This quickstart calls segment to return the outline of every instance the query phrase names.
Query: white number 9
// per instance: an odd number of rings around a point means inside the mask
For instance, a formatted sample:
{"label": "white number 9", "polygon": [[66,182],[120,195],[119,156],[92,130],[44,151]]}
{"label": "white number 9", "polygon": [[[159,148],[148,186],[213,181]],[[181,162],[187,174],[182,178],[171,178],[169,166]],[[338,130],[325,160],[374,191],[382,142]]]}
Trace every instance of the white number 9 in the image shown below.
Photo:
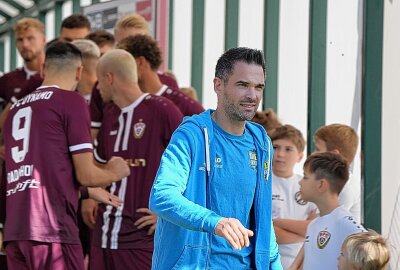
{"label": "white number 9", "polygon": [[[15,163],[18,163],[23,161],[29,149],[29,143],[30,133],[31,121],[32,111],[31,107],[27,107],[21,109],[14,115],[12,125],[12,135],[15,141],[23,140],[22,147],[21,149],[17,146],[11,148],[12,157]],[[22,120],[24,119],[23,125],[21,128]]]}

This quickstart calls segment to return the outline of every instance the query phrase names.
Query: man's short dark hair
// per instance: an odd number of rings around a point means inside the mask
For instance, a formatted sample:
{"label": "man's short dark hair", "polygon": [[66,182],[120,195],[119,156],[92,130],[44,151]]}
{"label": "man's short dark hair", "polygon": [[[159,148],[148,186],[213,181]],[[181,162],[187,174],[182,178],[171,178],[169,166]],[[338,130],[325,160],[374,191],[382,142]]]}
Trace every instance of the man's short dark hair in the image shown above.
{"label": "man's short dark hair", "polygon": [[239,47],[237,48],[233,48],[226,51],[218,60],[215,70],[215,77],[219,78],[225,81],[227,81],[229,77],[233,72],[234,64],[237,62],[243,62],[249,64],[255,64],[260,66],[263,68],[264,76],[265,77],[266,70],[265,69],[265,64],[263,52],[261,50],[253,49],[245,47]]}
{"label": "man's short dark hair", "polygon": [[[59,42],[55,42],[49,46],[46,50],[45,63],[45,65],[52,65],[57,64],[57,65],[62,62],[66,62],[64,66],[68,66],[71,63],[79,61],[82,61],[82,55],[79,49],[74,45],[68,42],[64,42],[58,41]],[[58,68],[63,69],[63,65]]]}
{"label": "man's short dark hair", "polygon": [[115,39],[113,35],[107,31],[105,30],[97,30],[95,31],[90,33],[84,38],[91,40],[97,44],[100,47],[106,44],[113,46],[114,46],[115,42]]}
{"label": "man's short dark hair", "polygon": [[335,193],[339,194],[348,180],[349,176],[349,169],[346,161],[341,155],[331,152],[325,152],[321,153],[316,153],[309,156],[304,163],[304,167],[309,173],[314,174],[317,180],[324,179],[328,180],[330,186],[330,190]]}
{"label": "man's short dark hair", "polygon": [[157,70],[162,62],[162,54],[157,42],[151,37],[147,35],[137,35],[135,36],[131,36],[127,37],[122,40],[117,44],[117,48],[122,49],[127,51],[131,54],[136,58],[142,56],[150,63],[152,70]]}
{"label": "man's short dark hair", "polygon": [[86,28],[90,30],[91,28],[90,23],[88,19],[85,15],[79,14],[73,14],[63,20],[62,23],[61,28],[66,28],[70,29],[79,28]]}

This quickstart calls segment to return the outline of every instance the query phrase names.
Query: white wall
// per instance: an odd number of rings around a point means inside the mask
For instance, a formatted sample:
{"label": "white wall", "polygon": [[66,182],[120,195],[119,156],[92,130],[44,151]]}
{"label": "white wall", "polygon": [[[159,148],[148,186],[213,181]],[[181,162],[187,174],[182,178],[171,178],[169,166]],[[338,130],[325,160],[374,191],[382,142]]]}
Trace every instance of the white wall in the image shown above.
{"label": "white wall", "polygon": [[[282,0],[280,3],[280,19],[279,46],[278,89],[278,116],[284,124],[291,124],[300,130],[305,138],[307,137],[307,112],[308,70],[308,48],[309,44],[308,40],[309,24],[309,0]],[[295,172],[303,174],[302,165],[306,156],[306,149],[303,160],[295,166]]]}
{"label": "white wall", "polygon": [[[400,145],[399,141],[400,135],[400,108],[399,104],[400,98],[400,8],[400,0],[385,0],[385,7],[383,61],[383,87],[382,136],[382,177],[383,181],[382,190],[382,229],[384,234],[388,234],[395,202],[400,185]],[[400,228],[400,220],[396,220],[394,226]],[[399,235],[397,235],[397,243],[400,244]],[[399,244],[397,248],[400,248]]]}
{"label": "white wall", "polygon": [[216,108],[217,98],[213,86],[213,82],[215,66],[220,55],[224,52],[225,32],[225,0],[206,0],[205,3],[204,48],[203,77],[203,106],[206,108]]}
{"label": "white wall", "polygon": [[174,22],[173,37],[173,67],[172,69],[176,76],[180,86],[191,86],[191,60],[192,32],[192,1],[182,0],[174,0],[174,5],[173,18]]}

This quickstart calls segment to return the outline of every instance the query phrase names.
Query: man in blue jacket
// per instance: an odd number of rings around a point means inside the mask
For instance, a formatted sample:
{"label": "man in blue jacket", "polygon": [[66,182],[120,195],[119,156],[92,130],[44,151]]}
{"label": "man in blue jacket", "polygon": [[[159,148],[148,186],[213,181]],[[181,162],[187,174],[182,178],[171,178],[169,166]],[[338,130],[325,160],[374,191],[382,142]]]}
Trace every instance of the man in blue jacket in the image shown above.
{"label": "man in blue jacket", "polygon": [[156,270],[163,269],[282,269],[271,217],[271,168],[273,153],[272,144],[263,127],[248,121],[253,118],[263,95],[265,76],[265,65],[262,51],[246,48],[234,48],[225,52],[217,62],[214,81],[214,88],[218,98],[217,108],[186,119],[176,131],[162,157],[159,169],[150,196],[150,209],[159,216],[156,229],[152,267]]}

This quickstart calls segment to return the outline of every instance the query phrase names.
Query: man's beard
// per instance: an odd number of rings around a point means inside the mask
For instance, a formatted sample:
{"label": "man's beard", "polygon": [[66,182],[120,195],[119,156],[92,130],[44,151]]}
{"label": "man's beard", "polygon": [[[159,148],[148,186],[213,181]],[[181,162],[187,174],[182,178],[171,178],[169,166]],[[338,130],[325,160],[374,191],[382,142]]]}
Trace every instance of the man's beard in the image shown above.
{"label": "man's beard", "polygon": [[[225,104],[224,109],[225,112],[230,119],[236,121],[248,121],[252,120],[256,112],[257,108],[257,106],[255,106],[253,111],[250,112],[246,111],[240,111],[239,107],[240,105],[234,105],[236,104],[230,102],[228,98],[224,95],[225,102],[223,103]],[[257,102],[256,101],[249,98],[239,101],[239,104],[242,102],[250,103],[254,103],[257,104]]]}

